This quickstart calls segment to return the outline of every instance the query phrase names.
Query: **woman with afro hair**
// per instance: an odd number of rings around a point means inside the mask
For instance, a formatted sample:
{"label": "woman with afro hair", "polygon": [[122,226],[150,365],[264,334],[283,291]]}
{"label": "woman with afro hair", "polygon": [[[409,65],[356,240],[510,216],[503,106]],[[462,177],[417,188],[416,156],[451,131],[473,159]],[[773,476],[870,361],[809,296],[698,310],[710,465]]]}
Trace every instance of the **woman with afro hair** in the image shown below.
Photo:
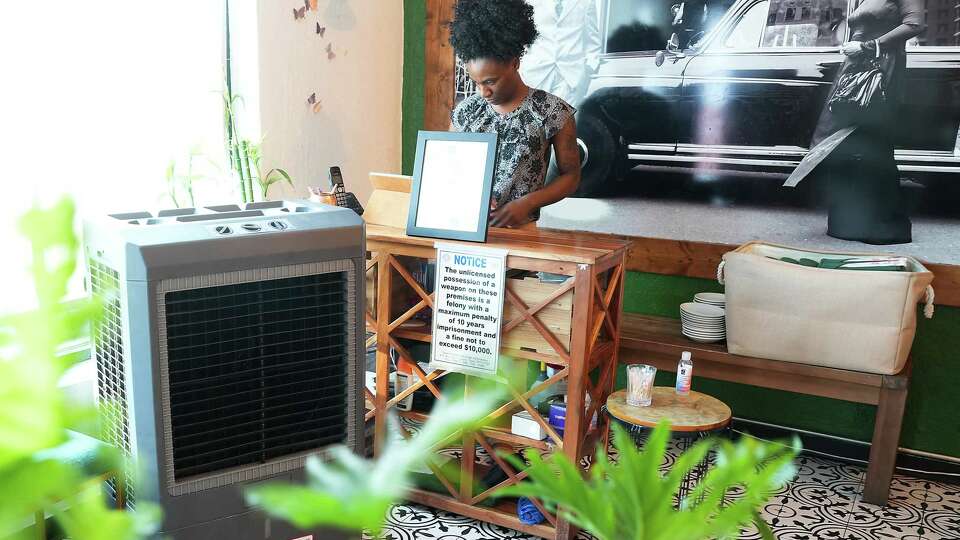
{"label": "woman with afro hair", "polygon": [[[492,132],[498,134],[498,155],[493,187],[493,197],[490,224],[496,227],[521,227],[539,219],[540,208],[559,201],[574,193],[580,183],[580,157],[576,142],[575,109],[555,95],[526,86],[519,73],[520,59],[538,35],[533,18],[533,8],[522,0],[458,0],[451,28],[450,42],[456,54],[464,63],[470,78],[477,84],[477,94],[464,99],[452,112],[450,130],[466,132]],[[559,173],[553,182],[544,186],[552,148]]]}

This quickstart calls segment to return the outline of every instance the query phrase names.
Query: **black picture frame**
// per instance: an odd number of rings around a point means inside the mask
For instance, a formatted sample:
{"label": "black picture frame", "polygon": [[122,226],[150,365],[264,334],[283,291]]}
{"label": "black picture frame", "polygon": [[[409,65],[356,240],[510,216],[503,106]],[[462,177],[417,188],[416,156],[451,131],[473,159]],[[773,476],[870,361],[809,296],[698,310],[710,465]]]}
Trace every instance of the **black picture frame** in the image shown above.
{"label": "black picture frame", "polygon": [[[497,155],[497,133],[479,133],[432,131],[419,131],[418,135],[406,234],[412,236],[478,242],[486,242],[492,187]],[[417,224],[420,213],[430,209],[420,207],[423,184],[423,174],[428,145],[429,141],[486,143],[486,148],[480,187],[481,197],[474,228],[468,231],[438,227],[428,227]],[[456,200],[447,203],[456,205]]]}

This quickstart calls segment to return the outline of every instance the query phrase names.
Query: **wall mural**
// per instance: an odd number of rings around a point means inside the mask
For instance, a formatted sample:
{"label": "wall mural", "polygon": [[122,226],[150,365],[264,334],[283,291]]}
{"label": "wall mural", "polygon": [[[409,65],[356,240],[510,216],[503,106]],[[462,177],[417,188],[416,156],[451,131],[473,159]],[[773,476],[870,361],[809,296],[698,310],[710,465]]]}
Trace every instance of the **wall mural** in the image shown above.
{"label": "wall mural", "polygon": [[[777,206],[796,204],[819,213],[828,210],[831,228],[848,218],[846,203],[867,200],[863,223],[830,234],[871,243],[897,243],[910,241],[908,213],[957,226],[956,203],[960,201],[960,6],[951,0],[851,0],[530,0],[541,36],[521,61],[521,73],[526,83],[554,93],[578,108],[577,123],[585,160],[579,196],[597,198],[682,200],[690,194],[734,206],[741,203]],[[885,108],[870,106],[874,113],[840,121],[827,109],[834,82],[874,55],[882,74]],[[816,143],[850,124],[858,127],[847,143],[817,153],[844,159],[832,172],[858,185],[846,193],[835,193],[838,182],[820,167],[796,188],[780,187]],[[475,91],[458,61],[455,94],[458,99]],[[888,232],[877,222],[899,221]],[[848,50],[850,41],[860,42],[855,51]],[[846,62],[841,48],[852,54]]]}

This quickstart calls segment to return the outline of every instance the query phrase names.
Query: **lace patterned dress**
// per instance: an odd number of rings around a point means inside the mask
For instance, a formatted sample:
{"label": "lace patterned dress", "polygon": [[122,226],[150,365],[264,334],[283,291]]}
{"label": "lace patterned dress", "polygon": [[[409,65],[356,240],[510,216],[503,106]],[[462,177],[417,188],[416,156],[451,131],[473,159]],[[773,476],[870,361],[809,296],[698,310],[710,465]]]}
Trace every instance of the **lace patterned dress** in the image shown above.
{"label": "lace patterned dress", "polygon": [[[451,113],[453,130],[463,132],[492,132],[498,134],[498,149],[497,162],[493,185],[493,199],[499,207],[543,187],[549,165],[551,140],[574,114],[575,109],[557,96],[541,90],[530,88],[528,94],[515,110],[507,114],[500,114],[477,93],[463,100]],[[532,221],[539,219],[539,210],[531,216]]]}

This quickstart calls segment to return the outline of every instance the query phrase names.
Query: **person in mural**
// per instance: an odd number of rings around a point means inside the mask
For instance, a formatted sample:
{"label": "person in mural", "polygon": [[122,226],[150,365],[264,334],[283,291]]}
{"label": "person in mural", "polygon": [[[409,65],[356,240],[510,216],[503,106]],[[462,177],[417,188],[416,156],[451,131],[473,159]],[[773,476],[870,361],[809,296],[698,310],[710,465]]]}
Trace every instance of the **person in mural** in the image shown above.
{"label": "person in mural", "polygon": [[556,95],[575,107],[579,106],[587,91],[591,75],[598,66],[602,47],[597,6],[596,0],[528,0],[534,10],[534,19],[539,35],[526,54],[520,68],[521,77],[528,84]]}
{"label": "person in mural", "polygon": [[[892,135],[896,130],[897,115],[896,107],[902,97],[904,72],[906,68],[906,42],[920,34],[924,28],[924,5],[922,0],[864,0],[849,17],[848,23],[852,31],[851,40],[842,46],[841,52],[848,57],[841,69],[842,74],[864,58],[877,58],[883,73],[883,90],[886,98],[878,106],[856,114],[833,112],[828,104],[835,91],[830,92],[811,143],[811,157],[823,160],[812,172],[824,179],[828,200],[828,236],[874,244],[895,244],[911,242],[911,222],[908,214],[895,159]],[[787,183],[795,185],[798,179]]]}
{"label": "person in mural", "polygon": [[[558,96],[527,85],[519,72],[521,58],[538,36],[532,6],[522,0],[458,0],[450,27],[450,42],[459,58],[465,63],[469,76],[477,84],[477,93],[463,100],[451,113],[451,130],[465,132],[492,132],[498,134],[498,155],[494,181],[490,225],[497,227],[521,227],[537,221],[542,207],[559,201],[574,193],[580,183],[580,158],[576,140],[575,109]],[[559,173],[549,185],[544,186],[552,147]]]}

